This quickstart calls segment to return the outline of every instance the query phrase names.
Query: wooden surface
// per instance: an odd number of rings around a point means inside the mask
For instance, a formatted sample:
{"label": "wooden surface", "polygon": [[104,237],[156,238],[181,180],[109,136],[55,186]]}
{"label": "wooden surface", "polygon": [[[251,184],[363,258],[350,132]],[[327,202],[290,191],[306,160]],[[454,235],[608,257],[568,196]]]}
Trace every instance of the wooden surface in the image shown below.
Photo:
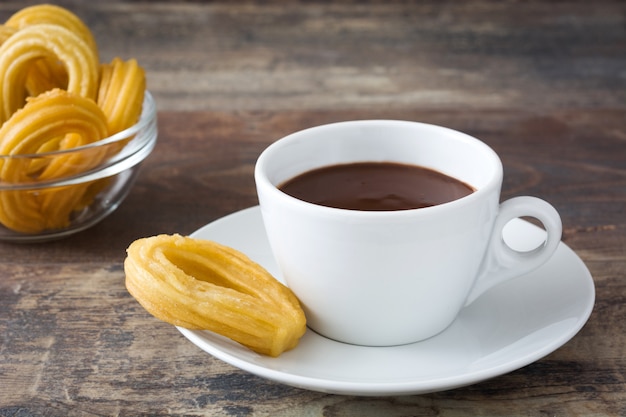
{"label": "wooden surface", "polygon": [[[315,416],[626,416],[626,4],[619,1],[599,1],[337,2],[160,2],[75,0],[58,3],[76,11],[94,31],[104,61],[117,55],[137,58],[145,68],[159,108],[159,143],[147,161],[131,194],[117,211],[94,228],[65,240],[39,245],[0,244],[0,416],[125,416],[148,415]],[[283,386],[240,371],[200,351],[172,327],[149,316],[125,290],[122,264],[127,246],[134,239],[159,233],[188,233],[224,215],[257,204],[252,175],[255,158],[272,141],[295,130],[328,122],[364,118],[410,119],[445,125],[478,136],[500,153],[505,166],[504,198],[527,193],[552,201],[564,218],[564,241],[583,259],[594,277],[598,297],[590,320],[577,336],[549,356],[512,373],[465,388],[419,396],[370,398],[330,395]],[[30,1],[3,1],[0,5],[0,21]]]}

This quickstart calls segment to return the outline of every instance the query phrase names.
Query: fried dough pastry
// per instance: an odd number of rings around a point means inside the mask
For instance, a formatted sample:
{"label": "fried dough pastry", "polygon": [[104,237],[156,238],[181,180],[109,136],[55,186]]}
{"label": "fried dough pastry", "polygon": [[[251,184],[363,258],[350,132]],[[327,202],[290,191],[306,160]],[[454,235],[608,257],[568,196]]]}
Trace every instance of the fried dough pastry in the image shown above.
{"label": "fried dough pastry", "polygon": [[[5,22],[4,26],[15,31],[34,25],[50,24],[64,27],[85,41],[97,58],[98,51],[96,42],[91,31],[78,16],[68,10],[61,7],[49,4],[41,4],[24,8],[15,13]],[[26,80],[26,89],[30,95],[34,96],[54,88],[67,88],[68,75],[63,63],[58,61],[55,57],[49,57],[33,62],[33,68],[29,70]]]}
{"label": "fried dough pastry", "polygon": [[34,62],[52,57],[61,62],[68,74],[67,91],[95,100],[98,87],[99,62],[97,56],[89,45],[79,36],[64,27],[52,24],[40,24],[25,27],[6,39],[0,47],[0,113],[0,124],[5,121],[18,109],[24,105],[26,95],[25,90],[26,77]]}
{"label": "fried dough pastry", "polygon": [[97,102],[107,116],[109,133],[112,135],[133,125],[140,117],[146,87],[145,74],[143,68],[139,66],[135,59],[124,61],[117,56],[108,64],[101,64],[100,85],[98,92]]}
{"label": "fried dough pastry", "polygon": [[[0,127],[0,155],[11,155],[34,154],[43,148],[48,151],[67,150],[100,140],[108,134],[106,116],[93,100],[59,89],[55,89],[34,98],[29,98],[28,102]],[[22,166],[28,162],[13,158],[0,163],[0,179],[11,183],[32,182],[34,178],[27,174],[31,171],[28,166]],[[91,156],[78,164],[66,162],[67,155],[61,155],[51,160],[51,165],[59,161],[69,169],[81,171],[88,169],[100,162]],[[52,179],[60,175],[45,175],[44,179]]]}
{"label": "fried dough pastry", "polygon": [[[56,89],[28,100],[27,104],[16,112],[0,128],[0,155],[11,155],[36,154],[43,149],[47,151],[64,151],[103,139],[107,134],[107,122],[106,117],[94,101],[65,91]],[[7,227],[18,232],[35,233],[45,229],[64,227],[69,223],[69,217],[76,202],[80,201],[88,184],[79,184],[65,187],[37,192],[25,190],[6,191],[0,192],[0,222]],[[14,158],[0,159],[0,181],[16,184],[30,184],[34,182],[58,178],[87,170],[99,163],[104,156],[104,149],[95,149],[93,153],[62,152],[47,161],[41,161],[33,167],[31,158]]]}
{"label": "fried dough pastry", "polygon": [[[53,57],[46,57],[48,58],[39,59],[32,62],[32,66],[28,70],[26,75],[25,86],[27,91],[30,96],[35,96],[43,92],[56,88],[67,88],[68,76],[63,64]],[[2,45],[7,39],[18,31],[18,29],[4,25],[0,25],[0,45]]]}
{"label": "fried dough pastry", "polygon": [[294,348],[306,329],[306,318],[295,295],[260,266],[238,251],[214,242],[175,235],[159,235],[137,240],[129,246],[124,264],[127,289],[147,311],[156,317],[171,324],[191,329],[205,329],[221,334],[259,353],[275,357],[287,350]]}

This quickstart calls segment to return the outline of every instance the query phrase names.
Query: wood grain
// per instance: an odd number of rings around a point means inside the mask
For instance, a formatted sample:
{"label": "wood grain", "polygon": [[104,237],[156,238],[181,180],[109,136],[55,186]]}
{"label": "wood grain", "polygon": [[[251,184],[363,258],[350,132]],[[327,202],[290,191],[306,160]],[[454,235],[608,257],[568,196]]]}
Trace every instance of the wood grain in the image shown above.
{"label": "wood grain", "polygon": [[[139,415],[324,416],[626,416],[626,76],[625,4],[615,1],[402,2],[300,2],[108,1],[75,0],[57,3],[73,8],[94,30],[103,58],[135,55],[146,68],[159,109],[159,143],[144,165],[133,191],[117,211],[90,230],[56,242],[32,245],[0,244],[0,416],[135,416]],[[159,233],[190,233],[212,220],[257,203],[252,175],[255,159],[266,145],[292,131],[328,122],[367,118],[387,118],[423,121],[452,127],[482,139],[499,153],[505,166],[504,198],[524,194],[541,196],[554,204],[563,216],[564,242],[579,254],[593,275],[597,292],[594,313],[580,333],[551,355],[517,371],[470,387],[419,396],[368,398],[330,395],[288,387],[242,372],[200,351],[170,326],[151,317],[124,289],[123,261],[126,248],[134,239]],[[29,2],[0,2],[1,21]]]}

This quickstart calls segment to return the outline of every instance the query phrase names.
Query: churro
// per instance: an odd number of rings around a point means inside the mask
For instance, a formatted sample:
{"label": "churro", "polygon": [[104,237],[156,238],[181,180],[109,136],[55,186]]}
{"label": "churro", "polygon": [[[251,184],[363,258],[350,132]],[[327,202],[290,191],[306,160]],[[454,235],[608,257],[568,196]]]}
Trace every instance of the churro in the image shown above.
{"label": "churro", "polygon": [[114,134],[131,126],[136,122],[140,115],[146,86],[144,70],[135,59],[124,61],[117,56],[108,64],[101,64],[101,78],[97,101],[107,117],[109,133]]}
{"label": "churro", "polygon": [[[107,135],[106,117],[94,101],[62,90],[57,89],[28,100],[27,104],[0,127],[0,155],[14,156],[35,154],[42,149],[61,151],[70,149],[100,140]],[[32,233],[48,228],[58,228],[68,224],[73,202],[79,201],[87,185],[79,184],[61,189],[53,189],[42,192],[34,192],[25,190],[7,191],[0,192],[0,222],[10,229],[21,232]],[[0,181],[15,184],[25,184],[67,176],[87,170],[99,163],[105,151],[100,149],[91,154],[68,152],[60,152],[33,169],[31,158],[0,158]]]}
{"label": "churro", "polygon": [[4,123],[18,109],[24,105],[26,95],[24,90],[26,76],[33,63],[42,58],[55,57],[64,64],[68,74],[68,80],[67,91],[95,100],[98,84],[98,59],[86,42],[66,28],[50,24],[41,24],[26,27],[19,30],[7,39],[0,47],[0,113],[0,122]]}
{"label": "churro", "polygon": [[175,235],[159,235],[137,240],[129,246],[124,264],[127,289],[147,311],[156,317],[171,324],[191,329],[206,329],[223,335],[259,353],[275,357],[287,350],[294,348],[306,330],[306,319],[298,301],[294,294],[265,270],[242,253],[231,248],[214,242]]}

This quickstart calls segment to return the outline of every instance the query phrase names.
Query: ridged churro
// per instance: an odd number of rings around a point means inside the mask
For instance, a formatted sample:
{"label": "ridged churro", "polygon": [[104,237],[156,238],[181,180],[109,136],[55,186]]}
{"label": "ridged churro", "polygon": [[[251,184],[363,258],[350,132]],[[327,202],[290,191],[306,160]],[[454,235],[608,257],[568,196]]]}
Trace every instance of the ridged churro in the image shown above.
{"label": "ridged churro", "polygon": [[5,122],[18,109],[24,105],[25,99],[25,85],[26,75],[34,62],[41,58],[55,57],[64,64],[68,74],[68,80],[67,91],[95,100],[98,84],[98,58],[84,40],[67,29],[60,26],[47,24],[29,26],[19,30],[5,41],[0,47],[0,122]]}
{"label": "ridged churro", "polygon": [[[57,151],[69,150],[104,138],[107,134],[107,121],[104,114],[94,101],[65,91],[56,89],[32,98],[7,121],[0,128],[0,155],[14,155],[35,154],[43,148],[55,147]],[[13,230],[30,233],[49,228],[63,227],[68,224],[73,201],[79,201],[85,186],[83,184],[65,188],[48,190],[38,193],[27,191],[0,191],[0,222]],[[33,167],[31,158],[0,158],[0,181],[15,184],[25,184],[62,177],[87,170],[99,163],[104,155],[104,150],[95,151],[101,155],[80,153],[61,153]]]}
{"label": "ridged churro", "polygon": [[[15,13],[5,22],[4,27],[16,31],[33,25],[50,24],[64,27],[85,41],[97,59],[98,53],[97,44],[89,28],[74,14],[68,10],[58,6],[49,4],[41,4],[24,8]],[[51,57],[36,61],[28,72],[25,84],[29,94],[34,96],[54,88],[66,88],[68,80],[67,72],[64,65],[54,57]]]}
{"label": "ridged churro", "polygon": [[109,64],[101,64],[101,80],[97,100],[98,104],[103,110],[108,120],[108,128],[111,135],[123,130],[133,125],[139,117],[146,87],[144,70],[135,59],[124,61],[117,57]]}
{"label": "ridged churro", "polygon": [[294,348],[306,330],[306,319],[297,299],[290,289],[279,282],[263,268],[235,249],[210,241],[175,235],[159,235],[134,241],[127,250],[127,257],[124,264],[127,289],[147,311],[156,317],[171,324],[191,329],[206,329],[228,337],[259,353],[275,357],[287,350]]}

